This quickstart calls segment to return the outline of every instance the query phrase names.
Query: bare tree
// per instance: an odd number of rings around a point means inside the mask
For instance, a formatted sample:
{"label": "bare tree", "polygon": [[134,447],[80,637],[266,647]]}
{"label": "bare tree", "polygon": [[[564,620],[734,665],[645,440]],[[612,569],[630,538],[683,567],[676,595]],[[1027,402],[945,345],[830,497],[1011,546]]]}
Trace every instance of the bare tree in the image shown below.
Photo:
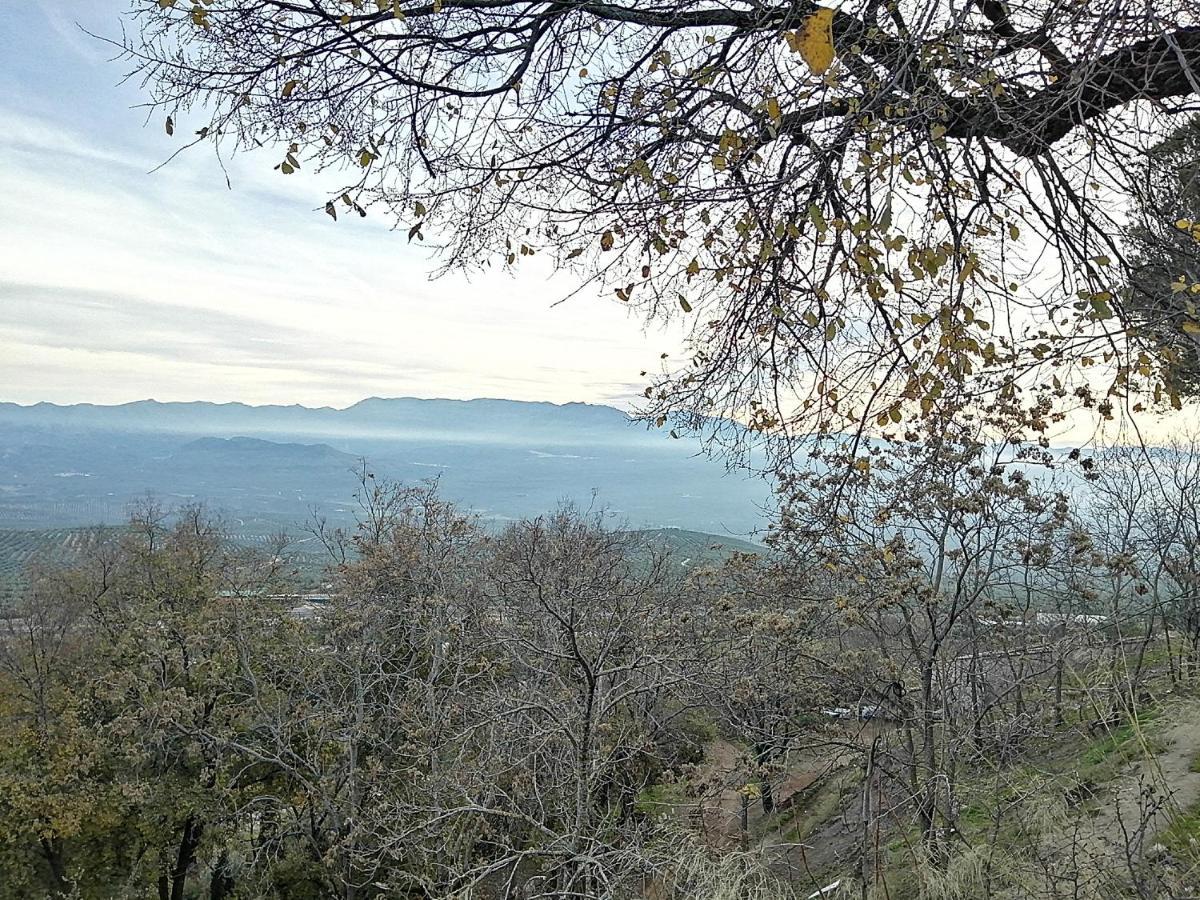
{"label": "bare tree", "polygon": [[[839,441],[813,474],[790,479],[775,541],[796,559],[808,560],[847,625],[832,665],[841,668],[846,686],[856,686],[860,697],[846,697],[846,707],[868,700],[872,714],[898,722],[898,742],[874,763],[892,771],[893,785],[901,791],[892,809],[912,808],[929,860],[944,867],[959,839],[957,781],[963,769],[1013,753],[1038,723],[1024,707],[1027,684],[1048,678],[1054,663],[1028,646],[1027,632],[1035,625],[1027,597],[1058,538],[1069,522],[1065,495],[1040,486],[1011,448],[981,442],[978,428],[948,425],[937,443],[883,442],[856,456],[853,441]],[[848,484],[838,472],[854,472]]]}
{"label": "bare tree", "polygon": [[568,507],[549,516],[514,525],[498,538],[490,579],[494,588],[501,659],[508,673],[495,700],[497,717],[506,723],[505,735],[529,776],[526,789],[508,800],[542,824],[546,837],[534,854],[548,895],[566,896],[620,893],[649,869],[646,859],[637,863],[637,847],[645,839],[644,824],[635,813],[635,800],[672,761],[661,754],[673,718],[684,706],[695,652],[674,640],[681,606],[676,583],[660,550],[627,534],[605,530],[598,515],[582,514]]}

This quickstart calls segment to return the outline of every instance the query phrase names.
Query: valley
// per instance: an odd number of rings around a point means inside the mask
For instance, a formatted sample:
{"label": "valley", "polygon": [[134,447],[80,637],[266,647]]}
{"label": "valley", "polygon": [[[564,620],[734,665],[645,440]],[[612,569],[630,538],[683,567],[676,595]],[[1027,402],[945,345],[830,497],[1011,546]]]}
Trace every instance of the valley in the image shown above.
{"label": "valley", "polygon": [[282,530],[294,531],[316,515],[342,525],[353,520],[356,473],[365,462],[374,474],[410,483],[436,478],[445,494],[496,524],[539,513],[563,501],[605,507],[615,525],[633,528],[682,528],[745,539],[763,527],[771,494],[766,483],[704,457],[696,441],[673,440],[663,431],[636,426],[619,410],[603,406],[496,401],[400,400],[371,399],[345,409],[144,402],[113,407],[0,404],[0,528],[28,530],[123,522],[130,502],[151,494],[169,506],[202,501],[231,522],[231,531],[250,540]]}

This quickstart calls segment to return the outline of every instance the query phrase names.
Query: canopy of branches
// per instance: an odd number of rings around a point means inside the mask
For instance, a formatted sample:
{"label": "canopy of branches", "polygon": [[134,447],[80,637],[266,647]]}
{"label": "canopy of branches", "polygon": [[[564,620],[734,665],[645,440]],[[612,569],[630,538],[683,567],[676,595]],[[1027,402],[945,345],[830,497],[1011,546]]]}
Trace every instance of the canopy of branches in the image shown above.
{"label": "canopy of branches", "polygon": [[1200,88],[1200,12],[1192,0],[968,1],[851,0],[834,10],[801,0],[674,0],[654,3],[584,0],[138,0],[126,50],[169,124],[198,117],[196,139],[231,149],[273,147],[281,174],[326,166],[345,174],[344,188],[320,199],[331,218],[378,209],[417,239],[438,243],[448,266],[519,265],[541,255],[653,317],[684,317],[691,326],[687,360],[651,378],[644,412],[653,420],[691,413],[693,426],[730,414],[776,437],[857,426],[883,427],[939,414],[950,399],[970,395],[976,411],[1037,436],[1069,407],[1082,405],[1108,417],[1119,404],[1180,403],[1158,332],[1196,322],[1191,312],[1150,318],[1128,311],[1127,208],[1150,190],[1142,154],[1168,133],[1171,115],[1193,107]]}

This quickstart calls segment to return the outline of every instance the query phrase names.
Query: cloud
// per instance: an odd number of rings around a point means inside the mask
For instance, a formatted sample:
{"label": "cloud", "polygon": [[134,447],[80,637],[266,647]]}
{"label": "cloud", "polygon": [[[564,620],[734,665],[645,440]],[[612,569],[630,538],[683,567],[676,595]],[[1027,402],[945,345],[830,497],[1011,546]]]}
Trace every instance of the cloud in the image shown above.
{"label": "cloud", "polygon": [[[0,224],[6,251],[0,258],[0,371],[11,399],[36,400],[39,382],[56,384],[54,399],[125,400],[147,395],[203,397],[204,369],[226,398],[279,402],[352,402],[366,393],[467,397],[487,394],[529,399],[596,400],[618,392],[651,354],[638,322],[614,303],[579,300],[553,306],[566,289],[548,283],[545,269],[524,280],[500,274],[427,280],[433,263],[422,248],[410,247],[377,220],[333,222],[313,207],[299,178],[288,189],[224,190],[200,164],[184,161],[154,175],[145,175],[146,157],[123,157],[119,150],[62,125],[0,108],[0,191],[7,212]],[[54,366],[53,378],[39,378],[41,365]],[[97,379],[88,367],[102,367],[106,377]]]}
{"label": "cloud", "polygon": [[79,32],[75,19],[99,34],[118,35],[121,1],[100,0],[78,7],[39,0],[40,13],[24,17],[0,3],[0,33],[22,34],[0,53],[0,85],[22,105],[0,102],[0,350],[1,399],[114,402],[144,397],[347,404],[370,394],[598,401],[630,395],[629,383],[679,337],[645,334],[639,320],[614,301],[583,297],[555,306],[575,285],[557,280],[539,260],[518,277],[494,271],[429,281],[436,263],[427,250],[396,235],[383,217],[330,219],[321,211],[330,182],[308,170],[287,178],[274,171],[270,152],[259,152],[227,161],[233,189],[225,187],[225,170],[210,150],[200,146],[150,175],[197,125],[182,114],[173,139],[132,105],[140,100],[135,85],[114,86],[125,69],[105,61],[112,50]]}
{"label": "cloud", "polygon": [[62,46],[68,49],[82,60],[89,63],[103,63],[114,55],[115,49],[89,36],[83,29],[108,37],[115,22],[103,3],[82,4],[65,7],[62,3],[49,0],[36,0],[38,6]]}

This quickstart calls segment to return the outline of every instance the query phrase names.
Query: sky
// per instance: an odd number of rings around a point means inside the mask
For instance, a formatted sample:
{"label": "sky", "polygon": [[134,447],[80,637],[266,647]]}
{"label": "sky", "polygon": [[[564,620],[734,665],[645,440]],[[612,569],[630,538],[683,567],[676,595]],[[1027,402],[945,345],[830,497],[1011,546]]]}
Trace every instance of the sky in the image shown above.
{"label": "sky", "polygon": [[149,119],[137,84],[120,84],[128,66],[112,59],[113,49],[79,30],[117,37],[127,0],[38,0],[31,4],[0,0],[0,401],[117,403],[146,398],[346,406],[368,396],[479,397],[608,403],[626,408],[677,338],[651,330],[614,300],[586,294],[555,306],[575,285],[532,266],[522,273],[429,279],[437,261],[377,217],[343,217],[336,225],[321,210],[325,194],[310,174],[280,175],[266,156],[239,157],[229,163],[230,189],[211,149],[200,145],[154,172],[195,128],[184,117],[170,138],[157,112]]}
{"label": "sky", "polygon": [[[342,216],[336,224],[321,210],[327,195],[310,171],[284,176],[274,170],[277,151],[227,160],[231,186],[210,148],[201,145],[162,165],[200,123],[182,118],[168,137],[160,113],[147,114],[138,85],[122,82],[128,64],[113,60],[114,48],[84,32],[117,38],[128,0],[0,0],[0,401],[117,403],[143,399],[348,406],[367,396],[488,397],[633,406],[646,383],[640,372],[658,370],[662,352],[677,355],[681,335],[651,330],[609,295],[582,294],[560,304],[576,285],[524,261],[521,272],[431,278],[438,261],[379,217]],[[1067,441],[1095,438],[1095,421],[1087,416],[1064,425],[1054,438]],[[1139,416],[1143,438],[1176,430],[1179,417]]]}

